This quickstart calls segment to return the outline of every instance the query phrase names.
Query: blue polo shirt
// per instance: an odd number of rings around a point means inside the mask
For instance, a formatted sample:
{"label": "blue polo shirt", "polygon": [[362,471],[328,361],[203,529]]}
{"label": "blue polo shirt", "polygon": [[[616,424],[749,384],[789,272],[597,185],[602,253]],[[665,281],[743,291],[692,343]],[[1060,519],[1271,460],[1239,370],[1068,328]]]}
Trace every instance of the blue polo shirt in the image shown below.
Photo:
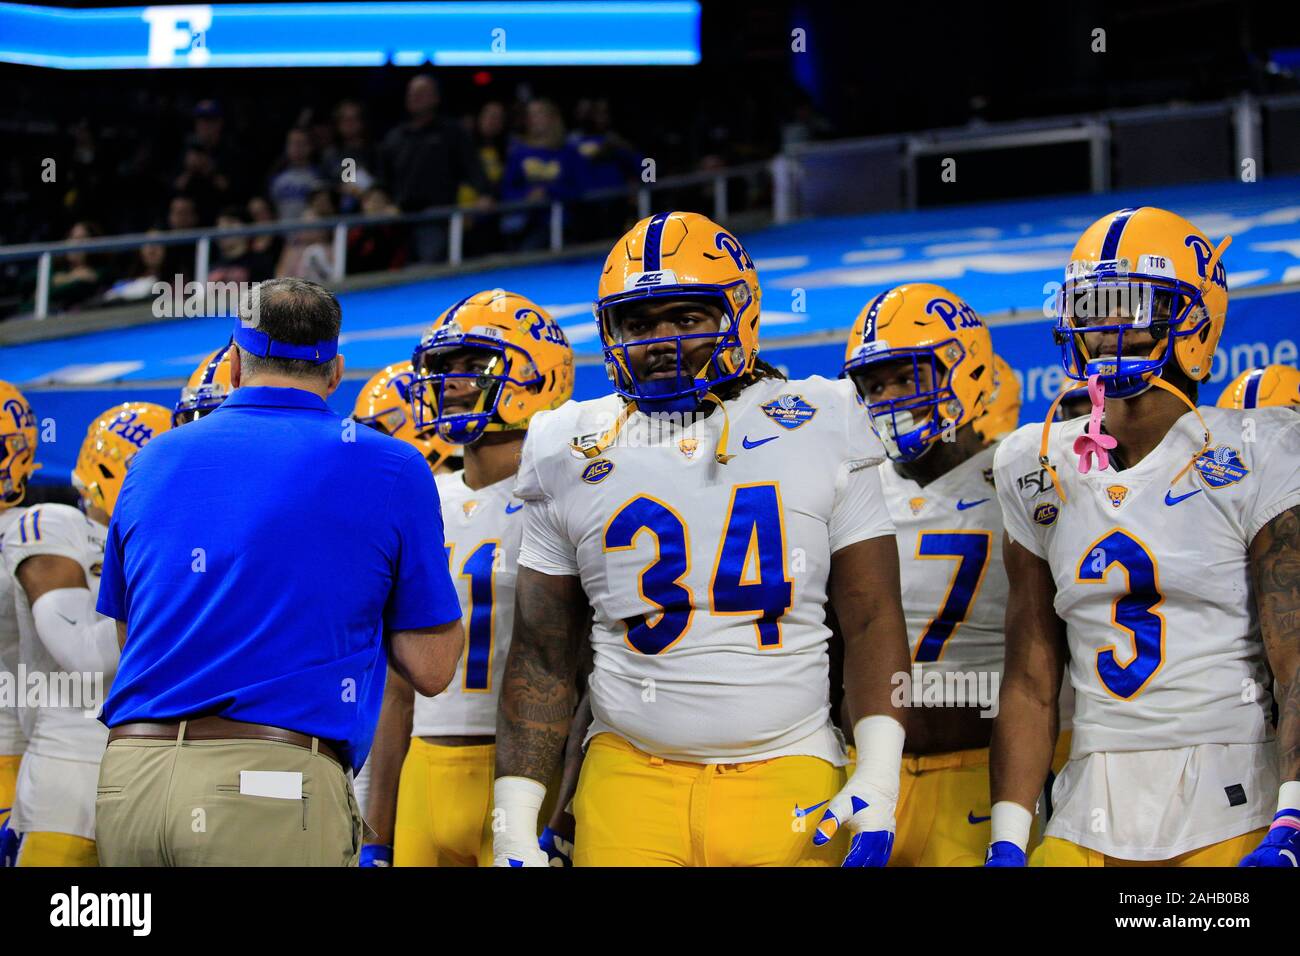
{"label": "blue polo shirt", "polygon": [[317,395],[295,388],[242,387],[210,415],[158,436],[133,457],[109,526],[98,605],[101,613],[127,623],[128,639],[101,719],[111,727],[122,723],[210,715],[275,726],[327,739],[342,747],[355,770],[364,763],[377,722],[388,661],[383,632],[441,626],[461,616],[446,557],[439,497],[428,464],[415,447],[341,418]]}

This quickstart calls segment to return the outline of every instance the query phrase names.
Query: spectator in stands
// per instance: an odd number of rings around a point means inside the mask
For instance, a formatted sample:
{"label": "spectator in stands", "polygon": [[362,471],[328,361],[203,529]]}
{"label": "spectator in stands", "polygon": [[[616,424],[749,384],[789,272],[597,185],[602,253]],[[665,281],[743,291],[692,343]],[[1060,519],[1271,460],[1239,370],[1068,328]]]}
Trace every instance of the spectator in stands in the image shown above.
{"label": "spectator in stands", "polygon": [[[103,297],[105,303],[120,303],[144,300],[153,297],[156,284],[161,281],[170,284],[171,276],[166,273],[167,248],[159,243],[148,243],[139,248],[133,265],[127,277],[115,281]],[[147,234],[160,234],[163,230],[152,227]]]}
{"label": "spectator in stands", "polygon": [[[483,104],[473,122],[472,139],[492,197],[499,197],[508,146],[507,117],[504,105],[499,100],[491,100]],[[501,245],[499,224],[497,216],[465,217],[464,253],[468,256],[477,256],[500,250]],[[460,206],[472,207],[479,204],[483,197],[468,183],[463,183],[458,198]]]}
{"label": "spectator in stands", "polygon": [[[349,230],[347,264],[348,273],[372,272],[399,268],[405,264],[406,252],[402,229],[397,225],[354,226]],[[392,215],[400,212],[385,192],[377,187],[372,187],[363,195],[361,212],[366,215]]]}
{"label": "spectator in stands", "polygon": [[[248,237],[242,236],[223,237],[216,241],[214,259],[209,275],[210,281],[247,283],[272,279],[276,263],[264,252],[259,252],[254,249]],[[238,206],[224,208],[217,218],[217,228],[234,228],[248,224],[247,216]]]}
{"label": "spectator in stands", "polygon": [[[333,274],[332,238],[329,229],[312,229],[294,233],[288,237],[276,269],[276,278],[291,277],[305,278],[322,283],[331,281]],[[300,218],[304,221],[313,221],[336,215],[331,192],[326,187],[321,186],[312,192],[307,205]]]}
{"label": "spectator in stands", "polygon": [[[196,251],[195,246],[179,245],[167,245],[166,250],[166,260],[164,266],[164,277],[171,281],[177,281],[177,276],[182,283],[193,275]],[[181,195],[172,197],[168,207],[167,224],[169,229],[178,231],[198,229],[200,225],[197,206],[192,197]]]}
{"label": "spectator in stands", "polygon": [[[575,112],[575,128],[567,140],[581,159],[579,179],[583,191],[588,193],[622,189],[638,184],[641,170],[640,158],[630,144],[612,129],[612,114],[608,98],[580,102]],[[582,203],[575,211],[571,229],[575,237],[590,239],[616,234],[621,231],[632,208],[626,195]]]}
{"label": "spectator in stands", "polygon": [[189,197],[194,200],[198,221],[205,224],[212,222],[216,212],[226,200],[229,194],[229,181],[216,167],[212,155],[198,146],[192,145],[185,149],[182,171],[175,177],[172,185],[175,193]]}
{"label": "spectator in stands", "polygon": [[368,137],[362,106],[358,101],[349,99],[340,102],[334,112],[334,142],[322,152],[322,173],[328,180],[339,184],[341,213],[354,213],[361,207],[363,195],[375,184],[376,152]]}
{"label": "spectator in stands", "polygon": [[200,222],[197,205],[192,197],[185,195],[176,195],[169,201],[167,220],[168,228],[174,230],[191,230],[199,227]]}
{"label": "spectator in stands", "polygon": [[[100,293],[106,283],[106,277],[97,257],[83,251],[65,253],[59,266],[54,270],[50,280],[49,301],[50,311],[63,311],[75,308],[92,300]],[[101,236],[103,231],[92,221],[79,221],[70,229],[67,239],[72,241],[89,239]]]}
{"label": "spectator in stands", "polygon": [[[250,241],[250,245],[254,252],[264,255],[272,262],[278,262],[283,250],[284,240],[281,235],[263,235],[253,237]],[[275,216],[270,204],[266,198],[261,196],[254,196],[248,200],[247,209],[249,221],[254,224],[266,224],[275,222]]]}
{"label": "spectator in stands", "polygon": [[[208,156],[207,168],[211,169],[213,175],[224,181],[223,198],[228,199],[245,195],[250,183],[247,154],[232,145],[222,107],[216,100],[206,99],[197,103],[192,111],[193,125],[192,131],[185,141],[185,154],[196,150]],[[216,209],[211,209],[204,221],[209,222]]]}
{"label": "spectator in stands", "polygon": [[312,145],[307,131],[299,128],[292,128],[286,136],[285,154],[269,184],[268,192],[279,220],[295,220],[302,217],[311,195],[322,186],[322,177],[312,160]]}
{"label": "spectator in stands", "polygon": [[[437,83],[431,76],[421,75],[411,79],[406,92],[406,107],[410,120],[391,130],[382,142],[379,152],[381,179],[402,212],[415,212],[456,203],[459,186],[468,182],[480,196],[479,205],[490,206],[489,186],[470,138],[456,121],[439,115],[440,96]],[[435,223],[414,229],[414,258],[420,262],[442,261],[446,256],[447,230],[445,223]]]}
{"label": "spectator in stands", "polygon": [[[502,184],[502,199],[506,202],[524,200],[567,200],[578,196],[581,158],[566,141],[564,122],[557,106],[548,99],[537,99],[528,104],[526,115],[526,134],[521,140],[512,144],[508,153]],[[501,230],[517,250],[535,250],[545,248],[548,242],[550,217],[547,209],[510,213],[502,217]]]}

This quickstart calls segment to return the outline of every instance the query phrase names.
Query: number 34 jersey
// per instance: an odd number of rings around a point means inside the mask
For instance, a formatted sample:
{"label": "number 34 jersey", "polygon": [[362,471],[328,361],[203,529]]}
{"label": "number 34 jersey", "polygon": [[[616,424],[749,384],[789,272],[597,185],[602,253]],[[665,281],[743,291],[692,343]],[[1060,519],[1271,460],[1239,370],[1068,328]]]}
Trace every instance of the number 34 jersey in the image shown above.
{"label": "number 34 jersey", "polygon": [[[592,734],[610,730],[644,751],[666,758],[705,763],[747,761],[794,754],[817,756],[840,766],[845,756],[829,717],[827,585],[832,553],[856,542],[893,533],[876,468],[884,455],[847,385],[816,377],[802,381],[759,380],[709,416],[674,427],[635,411],[600,456],[590,459],[574,448],[608,432],[623,404],[615,397],[567,405],[533,419],[515,492],[528,503],[520,564],[545,574],[578,576],[593,609]],[[727,464],[715,460],[725,424]]]}
{"label": "number 34 jersey", "polygon": [[1212,447],[1174,484],[1170,483],[1202,443],[1196,415],[1185,413],[1152,452],[1132,468],[1079,474],[1072,448],[1087,419],[1052,425],[1049,455],[1069,499],[1063,504],[1037,459],[1041,425],[1026,426],[1004,440],[996,458],[996,482],[1009,535],[1050,565],[1057,588],[1055,609],[1067,626],[1071,675],[1077,694],[1073,752],[1143,750],[1213,743],[1253,743],[1269,738],[1269,700],[1261,642],[1251,592],[1247,551],[1255,535],[1269,520],[1300,501],[1300,416],[1287,409],[1201,409],[1212,434]]}
{"label": "number 34 jersey", "polygon": [[450,568],[461,606],[467,642],[455,675],[445,691],[433,698],[416,694],[412,728],[413,736],[472,735],[495,736],[497,703],[513,624],[516,566],[524,515],[522,503],[511,496],[514,476],[477,490],[468,488],[461,471],[438,477],[445,540]]}

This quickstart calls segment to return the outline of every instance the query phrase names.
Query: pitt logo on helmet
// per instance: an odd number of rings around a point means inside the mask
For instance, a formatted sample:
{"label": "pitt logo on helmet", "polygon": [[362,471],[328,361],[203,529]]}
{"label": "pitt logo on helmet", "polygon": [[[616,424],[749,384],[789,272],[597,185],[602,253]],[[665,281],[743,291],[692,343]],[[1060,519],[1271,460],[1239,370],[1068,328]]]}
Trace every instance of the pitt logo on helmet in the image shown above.
{"label": "pitt logo on helmet", "polygon": [[4,409],[0,420],[0,510],[20,504],[25,496],[27,480],[39,466],[35,462],[37,432],[34,412],[22,392],[9,382],[0,381],[0,405]]}
{"label": "pitt logo on helmet", "polygon": [[466,297],[442,313],[414,350],[412,361],[415,377],[410,390],[416,433],[421,436],[433,434],[450,443],[470,444],[488,432],[524,430],[537,412],[557,408],[570,399],[573,385],[573,354],[564,332],[549,314],[522,295],[497,288]]}
{"label": "pitt logo on helmet", "polygon": [[[603,266],[594,309],[606,370],[616,393],[646,412],[693,412],[710,390],[750,373],[757,357],[761,291],[753,262],[736,237],[701,214],[686,212],[663,212],[640,221],[614,245]],[[691,300],[718,309],[717,326],[680,334],[637,338],[627,334],[626,323],[655,302]],[[630,349],[648,349],[659,344],[674,351],[673,373],[640,380],[635,372]],[[695,354],[701,345],[707,347],[701,362]]]}
{"label": "pitt logo on helmet", "polygon": [[849,376],[868,412],[871,427],[882,442],[890,459],[908,461],[921,457],[940,436],[977,420],[990,406],[994,384],[994,355],[989,332],[971,306],[946,289],[929,283],[914,283],[887,289],[870,300],[859,315],[849,335],[841,376]]}
{"label": "pitt logo on helmet", "polygon": [[127,402],[109,409],[100,415],[89,427],[72,474],[72,483],[88,506],[98,507],[111,516],[117,497],[121,490],[130,462],[141,448],[159,434],[171,428],[172,413],[161,406],[145,402]]}

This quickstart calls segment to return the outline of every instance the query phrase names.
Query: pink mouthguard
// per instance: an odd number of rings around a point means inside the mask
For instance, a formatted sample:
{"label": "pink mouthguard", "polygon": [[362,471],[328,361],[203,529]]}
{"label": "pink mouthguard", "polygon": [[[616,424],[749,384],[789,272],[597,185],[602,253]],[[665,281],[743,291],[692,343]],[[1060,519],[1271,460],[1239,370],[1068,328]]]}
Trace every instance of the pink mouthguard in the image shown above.
{"label": "pink mouthguard", "polygon": [[1096,456],[1096,466],[1099,471],[1108,468],[1110,450],[1116,448],[1117,438],[1100,431],[1104,411],[1105,383],[1095,373],[1088,378],[1087,385],[1088,394],[1092,404],[1089,422],[1083,434],[1076,439],[1073,448],[1074,452],[1079,456],[1078,469],[1081,474],[1087,474],[1092,468],[1092,457]]}

